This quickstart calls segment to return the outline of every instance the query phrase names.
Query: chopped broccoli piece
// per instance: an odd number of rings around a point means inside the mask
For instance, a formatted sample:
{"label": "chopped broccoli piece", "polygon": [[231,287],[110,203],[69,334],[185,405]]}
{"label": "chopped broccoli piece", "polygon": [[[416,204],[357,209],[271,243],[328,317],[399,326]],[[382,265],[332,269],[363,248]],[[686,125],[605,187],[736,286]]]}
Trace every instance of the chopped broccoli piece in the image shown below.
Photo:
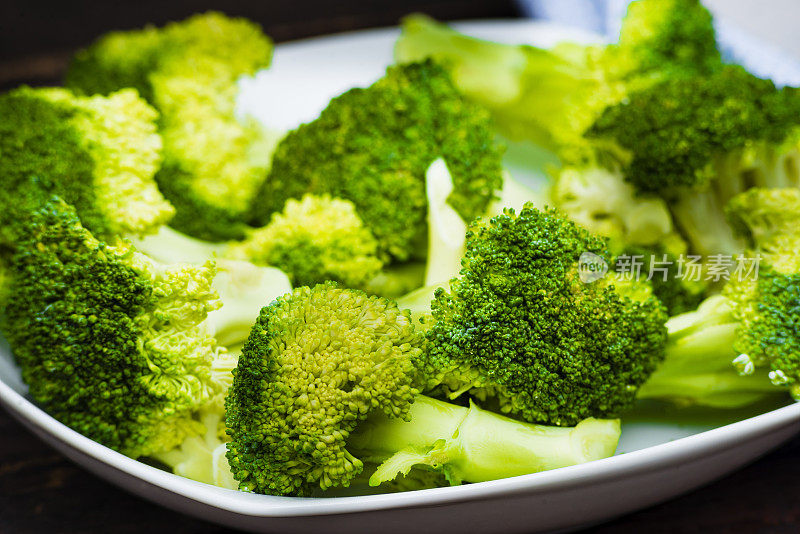
{"label": "chopped broccoli piece", "polygon": [[586,232],[554,210],[526,207],[517,215],[511,210],[488,221],[477,221],[470,226],[460,277],[450,281],[450,287],[437,289],[431,307],[433,323],[428,327],[425,360],[426,391],[454,398],[465,392],[498,403],[501,410],[532,422],[570,426],[587,417],[615,417],[632,404],[637,388],[645,381],[663,357],[666,313],[645,281],[626,283],[609,277],[593,281],[581,279],[580,264],[587,255],[609,266],[610,257],[605,241]]}
{"label": "chopped broccoli piece", "polygon": [[720,294],[710,297],[700,305],[697,311],[674,317],[668,323],[669,339],[665,361],[640,391],[640,397],[673,400],[679,403],[734,407],[750,403],[774,392],[789,391],[796,399],[800,397],[800,267],[798,226],[787,222],[797,219],[800,208],[800,193],[795,189],[770,190],[755,188],[735,197],[730,204],[730,215],[741,235],[749,240],[751,260],[759,257],[758,270],[753,273],[733,273]]}
{"label": "chopped broccoli piece", "polygon": [[171,226],[190,235],[216,241],[243,237],[246,226],[243,222],[243,215],[256,189],[266,176],[271,148],[278,141],[276,136],[265,131],[253,121],[238,121],[234,114],[238,78],[269,66],[273,46],[257,25],[247,20],[227,17],[219,13],[209,12],[157,29],[150,26],[140,30],[110,33],[76,55],[67,75],[67,86],[83,92],[106,94],[122,87],[135,87],[160,113],[160,131],[164,139],[164,164],[156,177],[161,191],[178,210]]}
{"label": "chopped broccoli piece", "polygon": [[214,266],[160,265],[121,242],[112,246],[99,241],[82,226],[74,210],[56,198],[38,210],[30,212],[11,261],[11,280],[1,328],[11,347],[34,400],[58,420],[90,438],[133,457],[169,450],[188,436],[201,432],[202,426],[193,414],[219,390],[211,375],[210,364],[220,350],[203,325],[208,313],[218,306],[217,297],[211,286]]}
{"label": "chopped broccoli piece", "polygon": [[226,456],[240,489],[261,493],[308,496],[332,487],[347,486],[363,472],[365,462],[382,462],[369,479],[376,486],[420,464],[442,472],[451,483],[487,480],[559,467],[610,456],[616,448],[620,430],[618,421],[586,420],[573,429],[554,429],[515,421],[477,408],[457,406],[418,395],[415,362],[422,352],[423,337],[415,330],[409,315],[388,300],[330,284],[299,288],[263,309],[242,351],[226,401],[226,421],[231,438]]}
{"label": "chopped broccoli piece", "polygon": [[83,225],[101,238],[119,234],[145,234],[153,232],[171,218],[174,208],[160,195],[153,177],[160,164],[161,140],[156,131],[156,112],[128,88],[104,97],[76,97],[67,90],[58,88],[36,89],[21,87],[0,96],[0,173],[4,178],[4,186],[0,194],[4,217],[0,226],[0,239],[7,245],[13,242],[14,219],[23,217],[16,212],[38,204],[54,193],[75,207]]}
{"label": "chopped broccoli piece", "polygon": [[712,16],[699,0],[638,0],[630,3],[621,27],[617,51],[623,58],[627,56],[630,64],[627,70],[637,76],[646,73],[675,70],[692,73],[707,73],[712,72],[721,66],[721,57],[717,46]]}
{"label": "chopped broccoli piece", "polygon": [[307,194],[300,200],[288,199],[282,212],[274,214],[269,224],[263,228],[252,230],[245,241],[231,244],[225,254],[231,257],[245,259],[258,264],[275,266],[287,273],[294,285],[312,285],[329,280],[340,282],[349,287],[362,288],[377,275],[383,264],[377,255],[377,242],[361,221],[352,202],[324,195],[318,196]]}
{"label": "chopped broccoli piece", "polygon": [[552,205],[566,214],[570,219],[591,232],[630,246],[655,246],[675,234],[672,217],[667,203],[656,195],[639,195],[634,187],[626,182],[621,172],[597,165],[566,166],[554,173],[554,183],[550,191]]}
{"label": "chopped broccoli piece", "polygon": [[665,307],[670,316],[682,314],[696,309],[704,297],[708,289],[708,282],[702,279],[703,274],[702,265],[698,270],[697,274],[694,278],[681,270],[680,255],[684,253],[683,247],[679,246],[677,250],[667,245],[673,239],[667,239],[653,246],[626,246],[615,262],[615,267],[622,267],[622,261],[632,261],[637,258],[647,267],[652,263],[658,271],[654,271],[651,280],[653,295],[658,298]]}
{"label": "chopped broccoli piece", "polygon": [[636,396],[641,399],[656,399],[670,401],[679,406],[699,405],[717,408],[736,408],[750,404],[775,394],[778,390],[768,379],[768,371],[760,368],[747,375],[738,375],[732,361],[739,355],[734,348],[738,324],[731,301],[724,296],[714,295],[703,301],[697,309],[671,318],[666,324],[669,333],[665,361],[640,388]]}
{"label": "chopped broccoli piece", "polygon": [[512,139],[526,138],[570,155],[568,159],[577,157],[575,150],[583,133],[606,107],[622,100],[631,90],[647,86],[661,79],[708,73],[719,67],[721,62],[709,13],[697,0],[642,0],[631,5],[623,24],[619,44],[583,46],[565,42],[549,50],[524,45],[506,45],[484,41],[463,35],[424,16],[418,15],[405,18],[401,36],[395,46],[395,57],[399,62],[418,61],[429,56],[447,65],[457,86],[469,97],[490,109],[499,128]]}
{"label": "chopped broccoli piece", "polygon": [[688,239],[692,250],[701,254],[734,253],[742,249],[725,221],[724,207],[734,195],[751,187],[800,187],[800,153],[798,149],[800,114],[800,101],[794,89],[777,89],[771,81],[759,79],[739,67],[729,66],[711,76],[668,80],[633,94],[624,102],[607,109],[586,134],[604,144],[614,144],[626,153],[623,177],[641,192],[658,194],[672,203],[672,211],[678,226]]}
{"label": "chopped broccoli piece", "polygon": [[488,112],[462,97],[444,70],[432,61],[390,67],[384,77],[369,87],[353,89],[334,99],[317,119],[290,132],[277,146],[269,176],[253,200],[252,222],[262,225],[291,198],[299,198],[308,193],[319,195],[326,194],[352,201],[366,228],[377,238],[380,256],[404,261],[424,250],[426,205],[425,172],[434,159],[444,157],[452,174],[454,189],[447,201],[468,221],[483,213],[502,181],[501,151],[490,128]]}

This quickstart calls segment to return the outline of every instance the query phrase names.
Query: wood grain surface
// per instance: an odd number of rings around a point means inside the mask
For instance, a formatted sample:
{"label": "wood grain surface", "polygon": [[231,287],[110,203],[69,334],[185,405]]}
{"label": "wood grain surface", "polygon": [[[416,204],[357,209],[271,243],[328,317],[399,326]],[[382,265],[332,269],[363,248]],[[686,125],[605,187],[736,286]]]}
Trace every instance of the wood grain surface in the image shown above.
{"label": "wood grain surface", "polygon": [[[391,25],[408,12],[423,11],[444,20],[513,16],[516,12],[512,1],[446,0],[431,2],[416,0],[330,2],[326,0],[283,2],[230,0],[223,5],[209,1],[173,0],[143,0],[136,2],[110,2],[95,0],[55,3],[38,0],[3,0],[0,4],[0,89],[26,83],[37,85],[58,83],[72,51],[108,29],[138,27],[148,21],[159,23],[211,8],[249,17],[262,23],[269,34],[279,41],[353,29]],[[178,514],[134,497],[79,468],[24,429],[4,411],[0,409],[0,534],[71,534],[126,533],[217,534],[231,531]],[[595,528],[591,532],[606,534],[691,532],[736,534],[744,532],[800,533],[800,437],[748,467],[702,489],[672,501]]]}

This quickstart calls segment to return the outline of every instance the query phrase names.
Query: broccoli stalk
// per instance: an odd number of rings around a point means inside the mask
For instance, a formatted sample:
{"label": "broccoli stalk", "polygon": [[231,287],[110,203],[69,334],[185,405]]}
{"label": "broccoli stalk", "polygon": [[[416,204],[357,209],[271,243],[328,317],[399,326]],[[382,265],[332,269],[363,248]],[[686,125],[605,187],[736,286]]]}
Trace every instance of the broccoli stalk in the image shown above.
{"label": "broccoli stalk", "polygon": [[426,173],[426,185],[428,205],[428,229],[429,233],[428,242],[429,251],[427,257],[424,285],[429,286],[448,281],[458,272],[464,251],[466,228],[466,223],[448,203],[447,199],[453,189],[453,183],[444,159],[438,159],[431,164]]}
{"label": "broccoli stalk", "polygon": [[404,19],[402,33],[395,47],[395,57],[400,62],[418,61],[430,57],[447,65],[456,84],[465,95],[491,110],[495,122],[505,134],[513,139],[526,138],[538,144],[572,152],[583,133],[606,107],[622,100],[631,89],[644,87],[664,78],[708,73],[720,65],[710,13],[696,0],[643,0],[632,4],[624,21],[618,44],[583,46],[564,43],[548,50],[525,45],[506,45],[484,41],[463,35],[422,15],[415,15]]}
{"label": "broccoli stalk", "polygon": [[664,361],[639,390],[637,398],[668,400],[679,405],[699,405],[717,408],[734,408],[748,405],[769,396],[774,396],[778,390],[768,379],[768,371],[764,369],[748,370],[750,374],[739,374],[734,367],[734,361],[739,355],[735,348],[739,326],[732,302],[724,296],[715,295],[702,302],[697,310],[673,317],[667,323],[669,337]]}
{"label": "broccoli stalk", "polygon": [[226,400],[226,420],[229,436],[227,459],[240,489],[278,495],[312,495],[329,488],[348,485],[362,474],[365,462],[383,462],[369,482],[375,486],[417,466],[442,471],[452,483],[486,480],[554,468],[613,455],[619,435],[619,421],[588,421],[575,429],[548,429],[502,417],[478,409],[455,406],[419,395],[416,365],[424,341],[407,312],[401,312],[393,302],[328,283],[311,288],[301,287],[264,308],[244,346]]}
{"label": "broccoli stalk", "polygon": [[409,411],[407,421],[380,415],[367,419],[350,437],[348,443],[355,455],[380,464],[369,480],[371,487],[394,480],[399,474],[407,475],[411,469],[425,467],[442,471],[450,484],[459,484],[464,481],[477,482],[509,477],[574,465],[612,456],[616,449],[620,434],[619,420],[584,419],[574,427],[557,427],[522,423],[483,409],[471,402],[468,408],[451,404],[421,395],[416,398]]}

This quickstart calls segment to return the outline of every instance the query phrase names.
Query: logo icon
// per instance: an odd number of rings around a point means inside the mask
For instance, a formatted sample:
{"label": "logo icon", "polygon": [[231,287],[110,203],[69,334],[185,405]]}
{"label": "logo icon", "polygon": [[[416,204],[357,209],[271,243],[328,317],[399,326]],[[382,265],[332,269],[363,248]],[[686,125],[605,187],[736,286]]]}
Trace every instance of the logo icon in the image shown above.
{"label": "logo icon", "polygon": [[600,256],[591,252],[586,251],[580,255],[578,263],[578,271],[581,282],[586,283],[592,283],[605,277],[609,269],[607,262]]}

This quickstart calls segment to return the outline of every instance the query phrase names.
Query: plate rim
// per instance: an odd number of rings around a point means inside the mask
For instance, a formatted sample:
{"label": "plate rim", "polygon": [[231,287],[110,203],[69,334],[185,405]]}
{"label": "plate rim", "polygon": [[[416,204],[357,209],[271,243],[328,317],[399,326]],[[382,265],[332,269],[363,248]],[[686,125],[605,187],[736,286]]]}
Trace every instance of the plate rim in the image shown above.
{"label": "plate rim", "polygon": [[680,461],[703,456],[794,424],[800,432],[800,403],[795,403],[749,418],[668,442],[615,456],[578,465],[497,480],[458,486],[428,489],[397,493],[347,497],[313,498],[260,495],[222,488],[184,478],[128,457],[86,437],[53,418],[0,379],[0,402],[22,422],[31,425],[92,459],[150,484],[213,508],[251,517],[293,517],[347,514],[482,500],[523,493],[539,493],[608,481],[645,471],[651,471]]}

